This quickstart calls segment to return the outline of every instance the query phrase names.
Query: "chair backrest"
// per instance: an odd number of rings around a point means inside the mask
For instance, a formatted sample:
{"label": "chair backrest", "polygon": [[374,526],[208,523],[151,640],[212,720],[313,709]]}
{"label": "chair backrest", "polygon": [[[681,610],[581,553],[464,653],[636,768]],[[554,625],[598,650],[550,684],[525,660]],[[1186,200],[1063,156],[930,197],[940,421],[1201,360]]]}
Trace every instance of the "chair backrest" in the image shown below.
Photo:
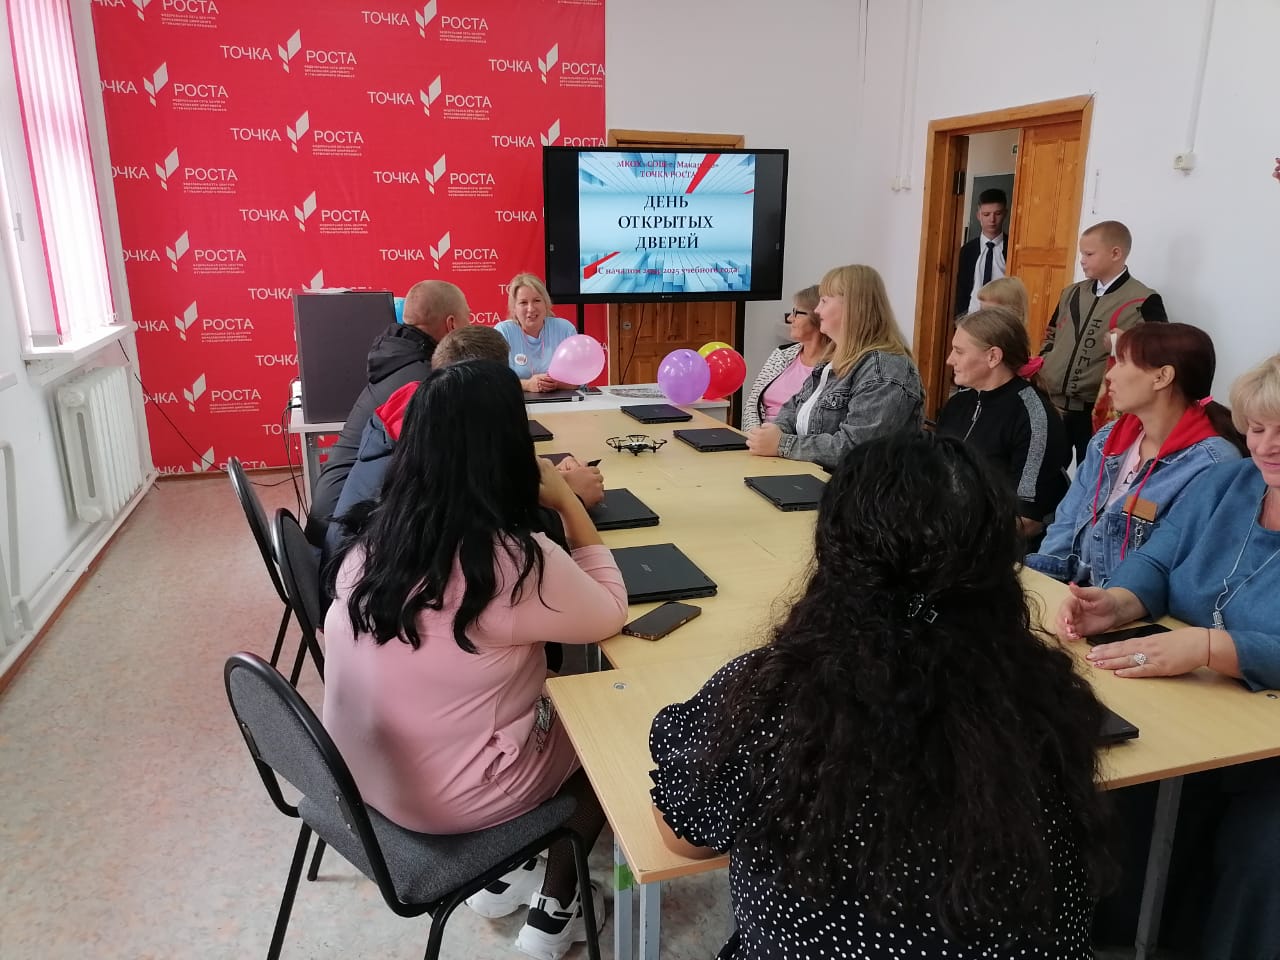
{"label": "chair backrest", "polygon": [[322,588],[318,553],[308,540],[296,517],[286,508],[279,508],[274,515],[273,533],[286,597],[304,633],[313,638],[322,625]]}
{"label": "chair backrest", "polygon": [[228,460],[227,471],[236,496],[241,505],[270,577],[273,586],[282,602],[289,603],[277,566],[277,561],[271,540],[266,513],[249,480],[240,461],[234,456]]}
{"label": "chair backrest", "polygon": [[343,820],[359,845],[347,845],[342,854],[378,884],[390,904],[397,899],[387,866],[364,804],[344,759],[309,705],[277,670],[254,653],[240,652],[227,659],[224,669],[224,680],[228,698],[246,744],[272,801],[282,813],[297,818],[299,810],[285,801],[276,776],[281,777],[317,805],[338,805]]}

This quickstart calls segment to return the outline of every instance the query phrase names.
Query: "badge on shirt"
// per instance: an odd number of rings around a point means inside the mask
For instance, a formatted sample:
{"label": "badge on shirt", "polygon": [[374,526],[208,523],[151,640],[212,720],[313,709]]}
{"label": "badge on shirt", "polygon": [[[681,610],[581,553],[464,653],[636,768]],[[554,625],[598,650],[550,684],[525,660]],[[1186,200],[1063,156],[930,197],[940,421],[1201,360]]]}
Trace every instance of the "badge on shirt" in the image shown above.
{"label": "badge on shirt", "polygon": [[515,364],[518,366],[523,366],[528,365],[528,356],[522,353],[520,354],[516,354],[513,359]]}
{"label": "badge on shirt", "polygon": [[1126,500],[1125,511],[1132,516],[1145,521],[1154,522],[1156,518],[1158,510],[1157,504],[1131,494]]}

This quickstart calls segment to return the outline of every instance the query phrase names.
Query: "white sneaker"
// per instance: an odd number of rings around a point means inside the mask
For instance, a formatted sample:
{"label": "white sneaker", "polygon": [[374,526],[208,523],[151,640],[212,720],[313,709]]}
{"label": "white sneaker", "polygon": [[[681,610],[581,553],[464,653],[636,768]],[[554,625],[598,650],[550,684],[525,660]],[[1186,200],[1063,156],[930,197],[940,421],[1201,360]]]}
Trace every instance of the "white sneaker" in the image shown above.
{"label": "white sneaker", "polygon": [[466,904],[476,913],[486,918],[495,919],[507,916],[529,902],[531,896],[540,889],[545,872],[545,862],[535,857],[504,875],[467,899]]}
{"label": "white sneaker", "polygon": [[[568,905],[562,905],[556,898],[537,893],[531,899],[528,917],[515,942],[516,949],[538,960],[560,960],[576,942],[584,942],[587,937],[580,899],[577,893]],[[592,882],[591,890],[598,934],[605,924],[605,912],[603,895],[599,886]]]}

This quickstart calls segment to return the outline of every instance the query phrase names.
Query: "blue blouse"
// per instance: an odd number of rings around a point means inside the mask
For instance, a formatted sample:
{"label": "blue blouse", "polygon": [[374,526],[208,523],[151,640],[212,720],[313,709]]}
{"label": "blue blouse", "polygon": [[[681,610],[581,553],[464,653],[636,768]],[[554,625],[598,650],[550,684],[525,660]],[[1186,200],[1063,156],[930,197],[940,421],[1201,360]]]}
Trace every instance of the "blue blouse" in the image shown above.
{"label": "blue blouse", "polygon": [[549,316],[544,319],[543,329],[537,337],[530,337],[525,334],[517,320],[507,320],[499,323],[493,328],[505,338],[509,348],[509,366],[522,379],[547,372],[556,348],[569,337],[576,335],[578,331],[574,325],[563,318]]}
{"label": "blue blouse", "polygon": [[1280,532],[1265,529],[1259,522],[1261,502],[1268,487],[1251,459],[1212,466],[1193,481],[1140,550],[1127,554],[1107,586],[1127,589],[1137,596],[1153,619],[1168,614],[1195,626],[1212,627],[1215,608],[1219,610],[1236,649],[1243,678],[1252,690],[1280,688]]}

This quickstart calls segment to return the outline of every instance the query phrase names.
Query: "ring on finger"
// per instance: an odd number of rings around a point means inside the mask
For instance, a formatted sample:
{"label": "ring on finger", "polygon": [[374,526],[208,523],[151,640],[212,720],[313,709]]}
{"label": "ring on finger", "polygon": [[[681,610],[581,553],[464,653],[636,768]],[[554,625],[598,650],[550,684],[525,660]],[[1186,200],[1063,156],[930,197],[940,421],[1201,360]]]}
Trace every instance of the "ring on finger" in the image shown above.
{"label": "ring on finger", "polygon": [[1130,658],[1134,667],[1140,667],[1144,665],[1148,662],[1148,658],[1146,654],[1141,652],[1138,652],[1131,655]]}

